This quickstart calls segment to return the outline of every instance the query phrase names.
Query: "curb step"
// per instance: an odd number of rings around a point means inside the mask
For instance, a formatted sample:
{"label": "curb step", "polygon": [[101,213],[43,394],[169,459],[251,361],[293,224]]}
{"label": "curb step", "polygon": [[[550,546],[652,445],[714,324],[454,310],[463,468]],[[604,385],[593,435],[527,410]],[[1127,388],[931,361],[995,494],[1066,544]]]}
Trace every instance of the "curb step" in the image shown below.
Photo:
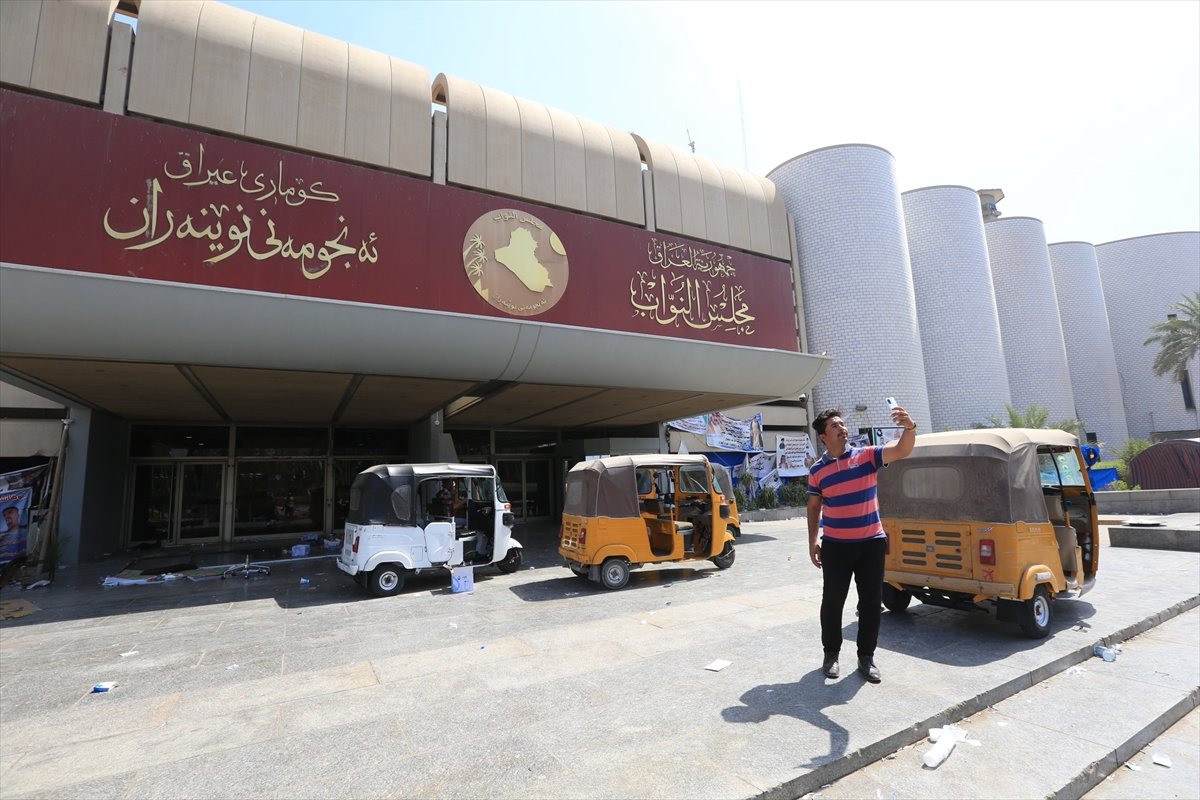
{"label": "curb step", "polygon": [[[764,794],[759,797],[828,800],[835,798],[964,798],[1023,797],[1080,798],[1200,704],[1200,660],[1195,631],[1200,622],[1200,596],[1193,596],[1094,643],[1122,650],[1111,664],[1094,655],[1091,646],[1079,649],[1021,677],[981,692],[975,697]],[[952,723],[961,725],[969,735],[937,770],[923,767],[921,758],[930,747],[928,730]]]}

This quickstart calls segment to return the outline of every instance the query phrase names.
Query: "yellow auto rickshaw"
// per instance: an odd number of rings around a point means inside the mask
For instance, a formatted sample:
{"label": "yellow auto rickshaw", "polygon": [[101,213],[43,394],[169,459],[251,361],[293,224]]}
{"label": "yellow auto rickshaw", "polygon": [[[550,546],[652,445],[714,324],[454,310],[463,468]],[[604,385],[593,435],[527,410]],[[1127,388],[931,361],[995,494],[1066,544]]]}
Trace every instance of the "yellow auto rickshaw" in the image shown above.
{"label": "yellow auto rickshaw", "polygon": [[736,529],[729,529],[732,497],[726,497],[715,482],[713,467],[705,456],[664,454],[609,457],[578,463],[567,474],[559,552],[570,569],[578,576],[599,582],[608,589],[622,589],[630,580],[630,571],[649,563],[709,560],[722,570],[731,567],[735,559],[733,544]]}
{"label": "yellow auto rickshaw", "polygon": [[878,492],[882,521],[890,543],[884,574],[883,603],[892,613],[904,612],[913,597],[930,604],[954,608],[975,609],[994,607],[998,619],[1017,623],[1028,637],[1043,638],[1050,632],[1054,600],[1079,597],[1094,586],[1099,558],[1096,503],[1077,438],[1061,430],[1029,429],[982,429],[919,435],[911,455],[879,472]]}

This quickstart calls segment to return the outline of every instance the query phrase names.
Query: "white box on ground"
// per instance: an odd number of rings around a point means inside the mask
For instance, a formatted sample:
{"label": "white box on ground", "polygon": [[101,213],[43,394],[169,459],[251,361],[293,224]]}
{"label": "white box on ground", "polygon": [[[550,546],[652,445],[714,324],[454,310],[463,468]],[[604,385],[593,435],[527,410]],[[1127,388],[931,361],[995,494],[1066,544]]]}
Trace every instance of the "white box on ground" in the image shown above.
{"label": "white box on ground", "polygon": [[473,578],[473,567],[469,566],[451,568],[451,588],[453,593],[473,592],[474,583]]}

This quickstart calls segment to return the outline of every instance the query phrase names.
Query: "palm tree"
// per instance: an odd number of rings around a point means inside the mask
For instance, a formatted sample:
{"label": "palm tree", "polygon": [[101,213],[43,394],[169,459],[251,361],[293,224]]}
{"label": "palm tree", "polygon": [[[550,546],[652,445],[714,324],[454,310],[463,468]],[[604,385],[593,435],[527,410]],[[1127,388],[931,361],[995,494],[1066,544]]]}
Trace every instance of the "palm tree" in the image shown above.
{"label": "palm tree", "polygon": [[1170,373],[1175,381],[1183,381],[1189,361],[1195,359],[1200,349],[1200,290],[1190,297],[1186,296],[1171,307],[1178,313],[1171,313],[1166,320],[1150,327],[1155,334],[1144,342],[1144,347],[1156,342],[1161,346],[1152,366],[1155,375],[1160,377]]}
{"label": "palm tree", "polygon": [[1006,406],[1007,414],[1007,419],[1003,420],[995,416],[988,417],[986,424],[976,426],[982,428],[990,427],[995,428],[1026,428],[1035,429],[1052,428],[1064,430],[1078,436],[1082,436],[1085,425],[1081,420],[1075,419],[1065,420],[1052,424],[1048,424],[1050,411],[1036,403],[1031,403],[1025,411],[1021,412],[1011,406]]}

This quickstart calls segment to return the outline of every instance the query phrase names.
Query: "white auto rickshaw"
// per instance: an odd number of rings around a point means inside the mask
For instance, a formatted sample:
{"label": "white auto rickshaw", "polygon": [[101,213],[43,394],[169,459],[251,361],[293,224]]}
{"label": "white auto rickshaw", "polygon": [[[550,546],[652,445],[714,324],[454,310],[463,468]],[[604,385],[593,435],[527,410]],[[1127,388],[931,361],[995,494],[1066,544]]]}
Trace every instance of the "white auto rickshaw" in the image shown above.
{"label": "white auto rickshaw", "polygon": [[377,465],[361,472],[352,482],[349,510],[337,566],[378,597],[394,595],[403,587],[406,576],[427,569],[449,569],[466,566],[479,567],[495,564],[502,573],[513,573],[522,563],[522,545],[510,535],[514,517],[493,465],[439,464]]}

